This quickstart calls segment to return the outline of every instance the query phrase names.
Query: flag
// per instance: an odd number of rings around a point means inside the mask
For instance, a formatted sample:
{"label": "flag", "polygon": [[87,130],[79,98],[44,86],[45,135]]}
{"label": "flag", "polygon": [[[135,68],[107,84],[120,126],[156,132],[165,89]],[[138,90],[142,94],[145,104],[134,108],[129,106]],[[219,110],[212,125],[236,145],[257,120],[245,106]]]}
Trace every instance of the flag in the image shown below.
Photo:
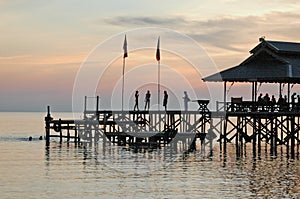
{"label": "flag", "polygon": [[127,44],[126,34],[125,37],[123,46],[124,54],[123,58],[124,58],[128,57]]}
{"label": "flag", "polygon": [[156,54],[156,60],[159,61],[160,61],[160,51],[159,47],[160,43],[160,38],[159,36],[158,40]]}

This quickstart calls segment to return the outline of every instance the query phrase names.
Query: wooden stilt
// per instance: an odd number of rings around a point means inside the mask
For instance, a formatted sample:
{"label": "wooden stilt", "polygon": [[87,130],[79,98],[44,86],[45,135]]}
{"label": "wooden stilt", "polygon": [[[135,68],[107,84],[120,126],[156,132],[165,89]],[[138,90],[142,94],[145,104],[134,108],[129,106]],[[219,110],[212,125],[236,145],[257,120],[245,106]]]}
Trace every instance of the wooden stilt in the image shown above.
{"label": "wooden stilt", "polygon": [[291,145],[291,158],[294,159],[295,157],[295,134],[296,136],[295,128],[296,130],[295,125],[295,117],[291,117],[291,129],[290,133]]}
{"label": "wooden stilt", "polygon": [[49,146],[50,144],[50,122],[51,122],[53,118],[51,117],[50,110],[50,106],[47,106],[47,116],[45,118],[45,128],[46,134],[45,138],[46,142],[46,146]]}
{"label": "wooden stilt", "polygon": [[253,117],[253,126],[252,141],[252,148],[253,158],[256,158],[256,150],[257,134],[257,118],[255,117]]}

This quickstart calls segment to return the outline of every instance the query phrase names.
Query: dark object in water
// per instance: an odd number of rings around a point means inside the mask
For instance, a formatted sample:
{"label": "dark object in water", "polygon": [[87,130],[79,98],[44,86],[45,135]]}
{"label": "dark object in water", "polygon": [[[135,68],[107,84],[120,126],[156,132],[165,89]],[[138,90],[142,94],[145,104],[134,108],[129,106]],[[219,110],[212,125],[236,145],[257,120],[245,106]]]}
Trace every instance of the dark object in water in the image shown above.
{"label": "dark object in water", "polygon": [[29,135],[28,141],[32,141],[32,137],[30,136]]}
{"label": "dark object in water", "polygon": [[39,140],[43,140],[43,136],[41,136],[40,135]]}

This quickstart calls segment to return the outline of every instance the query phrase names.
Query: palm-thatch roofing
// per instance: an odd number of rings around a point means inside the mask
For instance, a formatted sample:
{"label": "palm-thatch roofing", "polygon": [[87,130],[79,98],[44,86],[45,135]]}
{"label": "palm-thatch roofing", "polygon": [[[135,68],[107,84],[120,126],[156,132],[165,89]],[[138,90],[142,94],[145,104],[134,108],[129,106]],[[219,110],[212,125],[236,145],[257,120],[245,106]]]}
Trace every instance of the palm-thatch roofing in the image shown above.
{"label": "palm-thatch roofing", "polygon": [[240,82],[254,82],[287,83],[300,83],[300,43],[277,41],[268,41],[264,39],[260,38],[260,43],[254,48],[250,52],[251,56],[238,65],[207,77],[203,78],[204,81],[211,81],[215,82],[217,81]]}

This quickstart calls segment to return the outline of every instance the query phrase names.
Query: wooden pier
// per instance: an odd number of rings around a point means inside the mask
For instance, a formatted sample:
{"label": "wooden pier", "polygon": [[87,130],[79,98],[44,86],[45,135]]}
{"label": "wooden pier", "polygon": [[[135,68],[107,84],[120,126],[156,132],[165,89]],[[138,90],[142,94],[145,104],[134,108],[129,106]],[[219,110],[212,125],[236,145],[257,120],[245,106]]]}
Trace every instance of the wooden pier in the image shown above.
{"label": "wooden pier", "polygon": [[85,110],[83,114],[83,119],[70,120],[66,119],[53,119],[50,112],[50,108],[48,105],[48,112],[45,118],[46,130],[46,144],[49,145],[51,138],[58,138],[59,142],[72,140],[76,143],[83,142],[97,143],[98,141],[109,142],[122,146],[151,147],[159,147],[180,142],[188,150],[195,150],[197,141],[203,144],[210,144],[211,150],[213,145],[213,140],[217,137],[211,130],[208,136],[206,135],[210,126],[211,115],[206,106],[200,110],[192,111],[179,111],[175,110],[165,111],[124,111],[98,110],[98,105],[95,110]]}
{"label": "wooden pier", "polygon": [[222,152],[226,154],[228,143],[235,143],[236,151],[237,156],[242,156],[244,145],[251,142],[253,156],[261,156],[262,143],[268,146],[270,155],[277,156],[277,151],[279,147],[285,147],[286,151],[288,157],[294,158],[299,155],[300,137],[300,112],[293,108],[292,103],[285,105],[289,109],[282,109],[277,105],[261,105],[254,102],[250,106],[248,101],[244,105],[236,102],[227,102],[225,107],[227,111],[216,111],[212,112],[205,108],[205,112],[201,110],[193,111],[118,111],[96,110],[98,111],[86,110],[84,113],[84,118],[79,120],[53,119],[50,113],[50,107],[48,107],[48,112],[45,118],[46,128],[46,144],[50,145],[50,138],[57,138],[59,142],[70,141],[77,143],[83,142],[96,143],[100,141],[107,142],[121,146],[152,148],[180,143],[189,151],[197,149],[196,143],[199,143],[199,149],[208,146],[211,151],[216,140],[218,141]]}
{"label": "wooden pier", "polygon": [[[260,156],[262,152],[262,144],[265,144],[269,150],[269,154],[275,157],[279,148],[285,147],[287,157],[295,158],[295,155],[299,157],[300,135],[300,113],[293,103],[289,103],[284,105],[272,104],[274,105],[266,104],[260,104],[256,102],[249,103],[249,102],[238,104],[231,102],[226,104],[227,111],[225,112],[222,124],[223,126],[223,130],[220,134],[220,147],[226,155],[226,146],[228,142],[234,142],[237,156],[243,156],[243,149],[246,143],[252,143],[252,152],[253,156]],[[284,106],[284,108],[280,107]]]}

